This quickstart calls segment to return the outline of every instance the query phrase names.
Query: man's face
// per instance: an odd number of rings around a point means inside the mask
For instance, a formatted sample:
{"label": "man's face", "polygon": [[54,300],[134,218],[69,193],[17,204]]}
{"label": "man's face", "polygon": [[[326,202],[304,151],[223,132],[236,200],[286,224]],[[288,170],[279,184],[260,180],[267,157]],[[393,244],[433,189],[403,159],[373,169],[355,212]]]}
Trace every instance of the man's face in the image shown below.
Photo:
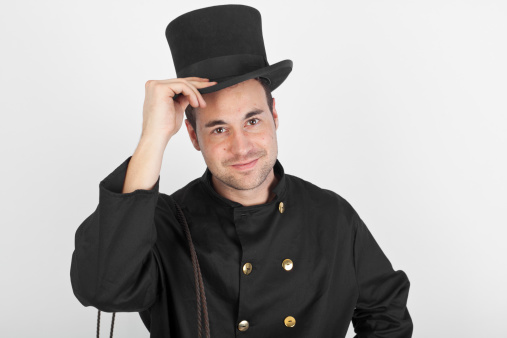
{"label": "man's face", "polygon": [[[277,159],[278,151],[276,132],[278,125],[278,118],[273,99],[273,117],[266,102],[266,94],[261,84],[256,79],[251,79],[212,93],[202,94],[207,104],[206,108],[198,107],[196,114],[197,137],[189,122],[185,120],[186,125],[193,144],[196,149],[201,151],[205,161],[213,176],[228,187],[239,190],[246,190],[256,188],[264,182],[271,171]],[[241,168],[233,165],[246,163],[254,160],[257,162],[250,168]]]}

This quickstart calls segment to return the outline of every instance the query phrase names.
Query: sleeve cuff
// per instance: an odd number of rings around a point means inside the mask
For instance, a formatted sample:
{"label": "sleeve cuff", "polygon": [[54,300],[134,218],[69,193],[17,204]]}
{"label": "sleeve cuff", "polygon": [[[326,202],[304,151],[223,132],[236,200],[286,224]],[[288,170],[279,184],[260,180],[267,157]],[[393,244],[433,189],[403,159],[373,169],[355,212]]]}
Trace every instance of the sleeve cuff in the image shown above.
{"label": "sleeve cuff", "polygon": [[132,156],[130,156],[115,169],[105,178],[100,182],[99,186],[100,190],[105,192],[110,195],[115,196],[120,196],[124,197],[131,196],[139,194],[158,194],[159,190],[160,174],[158,177],[156,182],[154,186],[151,190],[143,189],[138,189],[133,191],[129,193],[122,193],[123,187],[125,181],[127,169]]}

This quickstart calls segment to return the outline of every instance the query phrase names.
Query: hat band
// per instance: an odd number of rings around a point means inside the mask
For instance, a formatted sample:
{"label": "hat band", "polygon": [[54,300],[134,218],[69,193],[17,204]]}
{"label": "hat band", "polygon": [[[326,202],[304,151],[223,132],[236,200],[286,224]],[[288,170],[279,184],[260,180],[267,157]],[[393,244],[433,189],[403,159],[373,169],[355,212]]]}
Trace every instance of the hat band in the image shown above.
{"label": "hat band", "polygon": [[269,66],[265,57],[260,55],[250,54],[237,54],[233,55],[229,55],[216,57],[203,60],[190,65],[176,72],[178,78],[189,77],[198,77],[207,78],[211,80],[225,77],[238,76],[264,67]]}

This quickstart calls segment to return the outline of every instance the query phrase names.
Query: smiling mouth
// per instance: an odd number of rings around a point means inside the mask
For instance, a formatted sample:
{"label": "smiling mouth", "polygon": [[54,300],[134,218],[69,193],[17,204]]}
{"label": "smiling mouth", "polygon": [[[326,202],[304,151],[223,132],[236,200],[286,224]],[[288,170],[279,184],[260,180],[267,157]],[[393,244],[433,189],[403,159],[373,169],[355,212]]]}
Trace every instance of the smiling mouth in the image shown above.
{"label": "smiling mouth", "polygon": [[249,169],[256,165],[256,164],[258,160],[259,159],[255,159],[255,160],[242,164],[239,164],[233,165],[231,166],[237,169]]}
{"label": "smiling mouth", "polygon": [[235,164],[234,166],[238,166],[245,165],[249,164],[258,159],[256,159],[252,160],[252,161],[239,164]]}

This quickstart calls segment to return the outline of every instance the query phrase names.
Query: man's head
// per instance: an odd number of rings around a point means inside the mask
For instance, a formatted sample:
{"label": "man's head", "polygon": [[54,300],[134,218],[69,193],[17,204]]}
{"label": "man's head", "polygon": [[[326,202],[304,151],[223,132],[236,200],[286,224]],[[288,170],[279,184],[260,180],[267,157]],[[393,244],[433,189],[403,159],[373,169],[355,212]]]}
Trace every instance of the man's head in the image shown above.
{"label": "man's head", "polygon": [[[202,95],[207,104],[205,108],[199,107],[194,109],[190,104],[186,109],[186,127],[195,149],[201,151],[204,159],[213,176],[228,187],[239,190],[246,190],[255,188],[264,182],[276,162],[278,151],[276,132],[278,125],[278,117],[270,89],[263,78],[254,78],[214,92]],[[233,165],[252,161],[257,160],[256,164],[250,169],[239,169]]]}

